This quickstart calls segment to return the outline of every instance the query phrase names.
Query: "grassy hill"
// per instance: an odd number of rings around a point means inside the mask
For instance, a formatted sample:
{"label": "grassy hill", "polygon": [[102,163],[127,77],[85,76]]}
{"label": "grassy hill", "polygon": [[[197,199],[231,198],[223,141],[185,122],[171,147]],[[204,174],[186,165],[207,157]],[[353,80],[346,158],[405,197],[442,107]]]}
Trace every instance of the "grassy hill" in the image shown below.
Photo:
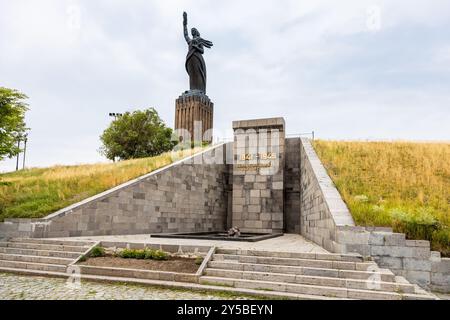
{"label": "grassy hill", "polygon": [[392,226],[396,232],[403,232],[411,239],[425,239],[431,241],[433,249],[440,251],[446,256],[450,256],[450,143],[379,142],[354,142],[322,141],[314,141],[314,147],[348,206],[356,223],[365,226]]}
{"label": "grassy hill", "polygon": [[[0,175],[0,222],[7,218],[39,218],[111,188],[130,180],[172,163],[171,153],[166,153],[159,156],[111,163],[70,166],[57,166],[46,168],[34,168]],[[175,158],[179,159],[201,150],[201,148],[191,150],[179,151]]]}

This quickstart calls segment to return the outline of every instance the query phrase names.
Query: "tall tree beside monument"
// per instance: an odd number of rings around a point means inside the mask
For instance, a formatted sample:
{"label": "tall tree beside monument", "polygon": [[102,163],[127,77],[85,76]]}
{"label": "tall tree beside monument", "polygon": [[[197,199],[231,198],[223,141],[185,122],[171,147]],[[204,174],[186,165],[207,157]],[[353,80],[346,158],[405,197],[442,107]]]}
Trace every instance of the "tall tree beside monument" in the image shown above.
{"label": "tall tree beside monument", "polygon": [[104,131],[100,138],[103,145],[99,151],[107,158],[111,160],[119,159],[124,160],[155,156],[173,149],[175,143],[171,140],[172,134],[172,130],[166,126],[154,108],[150,108],[142,111],[127,112],[112,122],[108,128]]}
{"label": "tall tree beside monument", "polygon": [[0,87],[0,161],[7,157],[14,157],[22,151],[18,143],[22,140],[28,129],[25,122],[25,113],[28,109],[27,103],[25,103],[26,95],[16,90]]}
{"label": "tall tree beside monument", "polygon": [[190,38],[187,26],[188,23],[186,11],[183,14],[183,31],[184,37],[188,45],[188,52],[186,58],[185,67],[189,77],[189,86],[190,90],[186,91],[176,100],[175,123],[176,132],[182,141],[187,142],[212,142],[213,117],[213,104],[206,94],[207,73],[206,66],[203,56],[205,47],[210,49],[213,45],[212,42],[202,38],[198,29],[194,28],[191,29],[192,38]]}

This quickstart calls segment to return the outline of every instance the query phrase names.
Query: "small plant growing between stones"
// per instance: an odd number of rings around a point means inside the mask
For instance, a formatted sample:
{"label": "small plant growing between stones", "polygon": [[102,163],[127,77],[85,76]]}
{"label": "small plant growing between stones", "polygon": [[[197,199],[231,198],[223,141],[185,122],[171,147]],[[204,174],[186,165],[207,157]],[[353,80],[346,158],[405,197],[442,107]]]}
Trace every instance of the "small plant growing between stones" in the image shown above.
{"label": "small plant growing between stones", "polygon": [[87,259],[85,255],[81,255],[81,256],[78,261],[81,262],[85,262]]}
{"label": "small plant growing between stones", "polygon": [[91,257],[101,257],[105,256],[106,253],[104,248],[100,246],[95,246],[91,251],[89,255]]}
{"label": "small plant growing between stones", "polygon": [[201,265],[204,259],[202,258],[204,257],[199,256],[197,258],[196,256],[195,263],[197,265]]}

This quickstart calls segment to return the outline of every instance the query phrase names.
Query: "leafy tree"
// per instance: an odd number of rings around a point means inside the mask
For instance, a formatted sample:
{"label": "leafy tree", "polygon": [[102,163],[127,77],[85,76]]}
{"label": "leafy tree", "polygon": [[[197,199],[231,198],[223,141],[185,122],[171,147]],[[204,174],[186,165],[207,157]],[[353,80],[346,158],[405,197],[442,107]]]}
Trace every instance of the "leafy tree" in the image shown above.
{"label": "leafy tree", "polygon": [[23,101],[29,97],[17,90],[0,87],[0,160],[2,160],[6,157],[12,158],[22,151],[17,146],[18,140],[21,139],[28,129],[25,123],[25,113],[28,109],[28,105]]}
{"label": "leafy tree", "polygon": [[172,129],[167,127],[160,118],[157,112],[153,107],[142,111],[127,112],[112,122],[108,128],[103,133],[100,138],[103,145],[99,151],[110,160],[120,159],[123,160],[155,156],[171,150],[175,144],[171,141],[172,133]]}

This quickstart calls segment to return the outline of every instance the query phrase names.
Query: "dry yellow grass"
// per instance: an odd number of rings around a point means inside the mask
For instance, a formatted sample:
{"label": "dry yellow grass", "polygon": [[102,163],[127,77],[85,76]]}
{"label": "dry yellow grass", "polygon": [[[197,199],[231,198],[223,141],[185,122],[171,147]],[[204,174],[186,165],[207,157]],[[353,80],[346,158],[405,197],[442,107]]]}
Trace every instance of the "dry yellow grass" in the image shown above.
{"label": "dry yellow grass", "polygon": [[326,141],[319,140],[314,142],[314,147],[348,206],[357,224],[369,226],[392,226],[397,231],[406,233],[409,238],[426,239],[431,240],[433,248],[440,251],[445,255],[449,255],[450,223],[450,143],[379,142],[360,142]]}
{"label": "dry yellow grass", "polygon": [[0,174],[0,221],[10,217],[21,218],[38,218],[111,188],[125,182],[167,165],[180,158],[185,157],[201,150],[201,148],[191,150],[180,151],[175,154],[167,153],[155,157],[123,161],[115,163],[107,163],[87,165],[67,166],[56,166],[48,168],[34,168],[6,174]]}

